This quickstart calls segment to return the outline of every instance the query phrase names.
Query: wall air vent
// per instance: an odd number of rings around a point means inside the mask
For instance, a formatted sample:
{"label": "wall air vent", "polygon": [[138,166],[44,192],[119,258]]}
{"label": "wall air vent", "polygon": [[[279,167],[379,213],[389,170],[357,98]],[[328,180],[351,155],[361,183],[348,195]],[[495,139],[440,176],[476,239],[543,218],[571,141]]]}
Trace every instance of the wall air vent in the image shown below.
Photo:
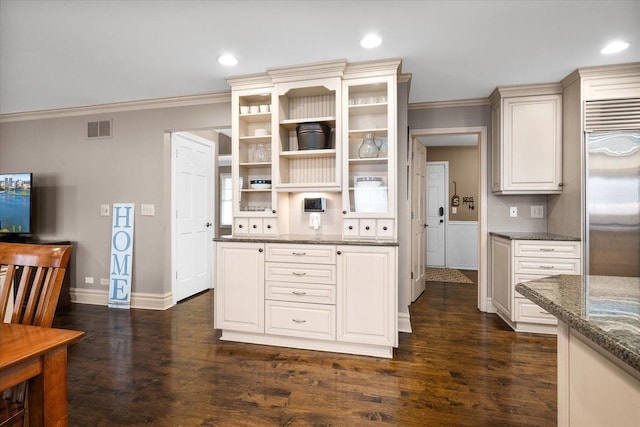
{"label": "wall air vent", "polygon": [[631,98],[627,99],[617,99],[585,101],[585,130],[589,131],[620,130],[628,130],[640,128],[640,98]]}
{"label": "wall air vent", "polygon": [[98,121],[88,122],[87,131],[87,135],[88,139],[94,139],[111,138],[112,134],[112,120],[106,120],[102,121]]}

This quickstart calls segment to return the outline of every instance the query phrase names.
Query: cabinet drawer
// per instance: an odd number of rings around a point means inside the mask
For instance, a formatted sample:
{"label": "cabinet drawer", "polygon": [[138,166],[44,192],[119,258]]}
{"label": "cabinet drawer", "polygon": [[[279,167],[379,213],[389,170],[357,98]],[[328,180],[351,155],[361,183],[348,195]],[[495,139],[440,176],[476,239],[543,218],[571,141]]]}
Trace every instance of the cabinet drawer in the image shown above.
{"label": "cabinet drawer", "polygon": [[556,325],[557,321],[556,317],[546,311],[526,298],[515,298],[515,322],[523,322],[545,324]]}
{"label": "cabinet drawer", "polygon": [[263,222],[262,218],[249,218],[249,234],[263,234]]}
{"label": "cabinet drawer", "polygon": [[234,235],[245,235],[249,233],[249,219],[247,218],[234,218]]}
{"label": "cabinet drawer", "polygon": [[344,219],[343,222],[343,236],[346,237],[359,237],[359,220],[357,219]]}
{"label": "cabinet drawer", "polygon": [[361,219],[359,222],[359,232],[361,237],[371,238],[376,236],[376,219]]}
{"label": "cabinet drawer", "polygon": [[580,259],[554,259],[524,258],[515,257],[514,274],[531,274],[545,276],[564,274],[580,274]]}
{"label": "cabinet drawer", "polygon": [[376,226],[377,230],[376,234],[378,238],[393,238],[394,234],[394,220],[390,219],[377,219]]}
{"label": "cabinet drawer", "polygon": [[263,221],[263,231],[265,235],[272,235],[277,236],[278,234],[277,223],[277,219],[275,218],[265,218]]}
{"label": "cabinet drawer", "polygon": [[335,329],[336,315],[335,306],[329,305],[271,301],[265,301],[265,315],[266,319],[265,332],[271,334],[330,340],[335,340]]}
{"label": "cabinet drawer", "polygon": [[[537,280],[548,276],[544,275],[530,274],[515,274],[514,277],[513,287],[516,288],[515,287],[518,283],[522,283],[534,280]],[[514,295],[517,298],[527,298],[516,291],[515,290]]]}
{"label": "cabinet drawer", "polygon": [[336,300],[336,285],[330,285],[311,284],[288,282],[272,282],[266,282],[266,299],[273,300],[297,302],[328,304],[335,304]]}
{"label": "cabinet drawer", "polygon": [[336,265],[319,265],[296,263],[281,263],[267,262],[265,265],[265,279],[269,281],[277,281],[292,282],[309,283],[332,284],[336,283]]}
{"label": "cabinet drawer", "polygon": [[283,244],[268,244],[266,247],[266,261],[287,262],[294,263],[323,264],[336,264],[336,248],[332,245],[305,245]]}
{"label": "cabinet drawer", "polygon": [[514,255],[517,257],[532,257],[555,258],[580,258],[580,242],[548,241],[516,241],[515,246]]}

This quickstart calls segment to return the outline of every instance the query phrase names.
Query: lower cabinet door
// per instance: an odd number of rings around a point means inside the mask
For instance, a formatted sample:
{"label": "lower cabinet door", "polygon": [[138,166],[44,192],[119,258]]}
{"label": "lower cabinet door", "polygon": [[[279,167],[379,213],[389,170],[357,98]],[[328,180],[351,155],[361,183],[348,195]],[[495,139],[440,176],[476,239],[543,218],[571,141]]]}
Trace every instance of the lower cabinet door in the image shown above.
{"label": "lower cabinet door", "polygon": [[337,340],[347,342],[366,344],[397,346],[397,248],[392,246],[346,246],[338,246],[337,267],[338,274],[337,279]]}
{"label": "lower cabinet door", "polygon": [[331,305],[317,304],[297,303],[282,301],[268,301],[265,302],[266,308],[266,325],[265,332],[268,334],[292,336],[304,338],[335,340],[335,306]]}
{"label": "lower cabinet door", "polygon": [[215,291],[215,312],[216,328],[236,331],[264,333],[264,244],[260,243],[228,242],[221,242],[216,245],[217,269],[217,281]]}

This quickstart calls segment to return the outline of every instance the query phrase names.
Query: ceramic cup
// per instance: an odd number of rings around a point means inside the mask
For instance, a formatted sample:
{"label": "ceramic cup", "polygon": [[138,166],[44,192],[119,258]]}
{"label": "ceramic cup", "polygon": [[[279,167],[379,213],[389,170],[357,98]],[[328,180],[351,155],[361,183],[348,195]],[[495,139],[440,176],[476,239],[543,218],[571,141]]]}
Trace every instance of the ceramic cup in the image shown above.
{"label": "ceramic cup", "polygon": [[258,113],[259,111],[259,106],[257,105],[253,105],[249,107],[249,112],[252,113]]}
{"label": "ceramic cup", "polygon": [[259,110],[261,113],[265,113],[269,112],[270,106],[266,104],[265,105],[261,105],[259,106]]}
{"label": "ceramic cup", "polygon": [[249,106],[242,105],[241,107],[240,105],[240,113],[243,114],[248,114],[250,109],[249,110]]}

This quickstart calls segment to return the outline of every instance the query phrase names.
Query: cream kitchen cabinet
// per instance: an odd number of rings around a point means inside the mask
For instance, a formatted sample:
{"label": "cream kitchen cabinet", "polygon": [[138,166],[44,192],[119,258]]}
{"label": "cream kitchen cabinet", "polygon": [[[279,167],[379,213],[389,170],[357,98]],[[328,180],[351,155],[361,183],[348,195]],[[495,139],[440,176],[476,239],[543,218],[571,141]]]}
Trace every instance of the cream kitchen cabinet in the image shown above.
{"label": "cream kitchen cabinet", "polygon": [[519,240],[493,235],[490,240],[491,250],[491,279],[492,301],[498,315],[513,329],[520,332],[534,332],[555,334],[557,321],[555,317],[514,290],[515,286],[519,283],[559,274],[581,274],[581,246],[579,241],[537,240]]}
{"label": "cream kitchen cabinet", "polygon": [[[385,74],[373,77],[358,77],[357,73],[346,76],[343,82],[343,162],[344,178],[342,195],[343,199],[343,238],[368,238],[391,239],[396,238],[397,234],[395,223],[396,213],[396,186],[397,96],[397,64],[387,69]],[[363,146],[369,138],[375,145],[372,150],[366,151]]]}
{"label": "cream kitchen cabinet", "polygon": [[263,243],[233,242],[218,242],[216,249],[217,268],[215,294],[215,325],[218,329],[256,333],[264,333],[264,270],[265,256]]}
{"label": "cream kitchen cabinet", "polygon": [[562,192],[562,87],[558,85],[542,85],[499,87],[493,92],[490,98],[492,107],[492,191],[496,194],[556,194]]}
{"label": "cream kitchen cabinet", "polygon": [[397,346],[397,247],[385,245],[304,244],[266,239],[261,243],[250,243],[234,239],[230,242],[219,239],[217,243],[218,268],[215,306],[216,328],[222,329],[221,339],[242,342],[393,358],[393,348]]}
{"label": "cream kitchen cabinet", "polygon": [[397,251],[396,247],[378,246],[352,246],[342,245],[337,248],[338,289],[337,336],[338,341],[371,345],[380,345],[386,347],[392,358],[392,348],[397,346],[397,290],[396,279]]}

